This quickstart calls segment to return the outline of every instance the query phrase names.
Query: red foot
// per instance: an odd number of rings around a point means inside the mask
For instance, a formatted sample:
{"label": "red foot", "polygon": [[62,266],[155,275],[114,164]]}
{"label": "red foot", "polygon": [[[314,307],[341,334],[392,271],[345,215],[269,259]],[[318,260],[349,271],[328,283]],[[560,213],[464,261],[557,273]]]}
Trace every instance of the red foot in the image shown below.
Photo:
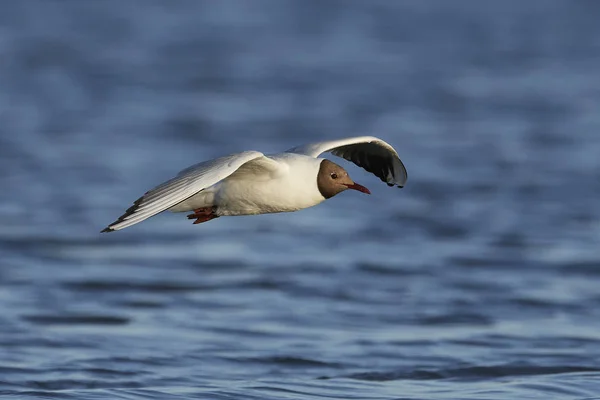
{"label": "red foot", "polygon": [[193,214],[186,215],[188,219],[197,219],[192,224],[197,224],[211,220],[220,217],[216,213],[216,207],[207,207],[203,208],[195,209]]}

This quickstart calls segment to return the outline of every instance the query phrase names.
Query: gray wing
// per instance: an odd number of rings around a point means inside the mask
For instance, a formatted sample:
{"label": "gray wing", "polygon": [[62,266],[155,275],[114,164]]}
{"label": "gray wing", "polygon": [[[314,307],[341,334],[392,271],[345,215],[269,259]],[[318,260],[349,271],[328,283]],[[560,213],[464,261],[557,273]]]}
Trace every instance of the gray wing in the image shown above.
{"label": "gray wing", "polygon": [[325,152],[329,152],[336,156],[341,157],[352,162],[375,175],[390,186],[396,185],[401,188],[404,186],[407,180],[407,172],[395,149],[390,145],[384,141],[378,138],[370,136],[363,136],[324,142],[308,144],[296,147],[286,151],[316,157]]}
{"label": "gray wing", "polygon": [[264,157],[263,153],[256,151],[248,151],[234,154],[203,162],[192,166],[183,170],[175,177],[163,183],[147,192],[141,197],[120,217],[101,232],[109,232],[125,228],[140,222],[170,208],[194,195],[200,191],[215,184],[231,175],[247,162]]}

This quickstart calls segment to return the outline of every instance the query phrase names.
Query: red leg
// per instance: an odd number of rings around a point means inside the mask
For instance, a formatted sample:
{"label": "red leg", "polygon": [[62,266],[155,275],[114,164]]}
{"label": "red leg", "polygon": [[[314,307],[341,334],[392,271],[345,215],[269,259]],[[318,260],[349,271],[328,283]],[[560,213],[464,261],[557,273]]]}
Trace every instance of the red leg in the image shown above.
{"label": "red leg", "polygon": [[216,207],[207,207],[203,208],[195,209],[193,214],[186,215],[188,219],[196,219],[192,224],[197,224],[211,220],[220,217],[216,213]]}

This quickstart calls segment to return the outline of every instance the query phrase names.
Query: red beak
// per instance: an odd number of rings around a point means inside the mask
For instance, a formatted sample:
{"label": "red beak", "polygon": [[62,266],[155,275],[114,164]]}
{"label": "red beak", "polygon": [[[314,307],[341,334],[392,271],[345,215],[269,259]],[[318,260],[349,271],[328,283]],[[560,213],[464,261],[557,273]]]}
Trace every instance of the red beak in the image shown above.
{"label": "red beak", "polygon": [[357,183],[355,183],[351,185],[346,184],[346,185],[349,189],[353,189],[367,194],[371,194],[371,192],[365,187]]}

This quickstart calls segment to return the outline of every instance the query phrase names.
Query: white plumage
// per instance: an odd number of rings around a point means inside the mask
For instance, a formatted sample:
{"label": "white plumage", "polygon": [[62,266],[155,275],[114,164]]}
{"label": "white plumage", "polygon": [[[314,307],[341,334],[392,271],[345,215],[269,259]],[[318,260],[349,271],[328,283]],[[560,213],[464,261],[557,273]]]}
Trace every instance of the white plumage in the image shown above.
{"label": "white plumage", "polygon": [[403,187],[407,179],[406,169],[394,148],[382,140],[374,137],[356,137],[299,146],[282,153],[267,156],[257,151],[247,151],[218,158],[197,164],[183,170],[175,177],[147,192],[141,197],[116,221],[102,231],[108,232],[128,227],[166,210],[175,212],[194,211],[188,218],[197,218],[196,223],[206,221],[220,216],[243,215],[294,211],[313,206],[348,188],[369,192],[366,188],[352,182],[344,169],[330,162],[323,165],[323,158],[316,158],[326,151],[354,163],[377,176],[389,185]]}

